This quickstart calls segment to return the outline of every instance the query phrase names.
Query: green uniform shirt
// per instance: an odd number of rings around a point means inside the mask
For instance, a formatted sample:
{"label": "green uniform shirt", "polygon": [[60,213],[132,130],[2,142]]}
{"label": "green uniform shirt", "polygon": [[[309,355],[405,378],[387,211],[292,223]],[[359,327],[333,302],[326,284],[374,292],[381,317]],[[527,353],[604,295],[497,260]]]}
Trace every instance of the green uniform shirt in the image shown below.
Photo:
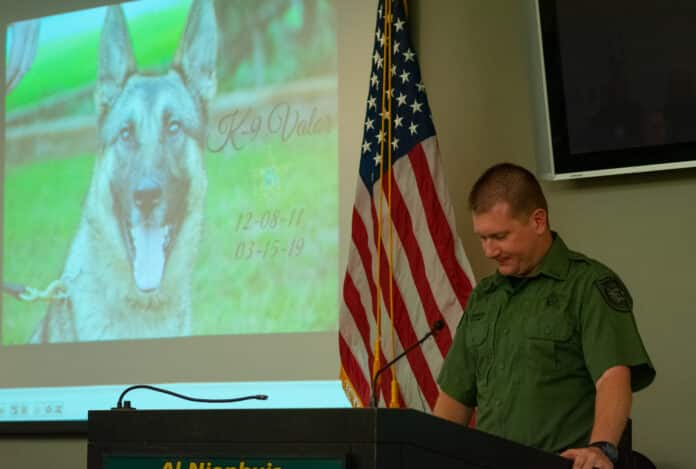
{"label": "green uniform shirt", "polygon": [[469,407],[477,407],[477,429],[551,452],[588,445],[594,419],[595,383],[606,370],[619,364],[631,367],[632,390],[636,391],[645,387],[654,380],[655,372],[639,335],[632,312],[632,299],[620,279],[601,263],[569,250],[559,236],[554,234],[553,244],[532,276],[523,279],[506,277],[498,273],[483,280],[473,292],[438,379],[442,391]]}

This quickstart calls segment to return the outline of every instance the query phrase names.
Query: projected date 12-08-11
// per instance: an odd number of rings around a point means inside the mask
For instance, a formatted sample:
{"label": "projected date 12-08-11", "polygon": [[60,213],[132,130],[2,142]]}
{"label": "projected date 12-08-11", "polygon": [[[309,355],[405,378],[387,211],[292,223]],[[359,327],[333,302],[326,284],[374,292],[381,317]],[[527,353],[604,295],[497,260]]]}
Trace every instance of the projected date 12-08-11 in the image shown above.
{"label": "projected date 12-08-11", "polygon": [[270,230],[296,227],[300,227],[303,221],[304,212],[304,208],[294,208],[287,210],[274,209],[270,210],[264,210],[256,212],[252,211],[246,211],[242,212],[238,215],[235,227],[236,231],[257,230]]}

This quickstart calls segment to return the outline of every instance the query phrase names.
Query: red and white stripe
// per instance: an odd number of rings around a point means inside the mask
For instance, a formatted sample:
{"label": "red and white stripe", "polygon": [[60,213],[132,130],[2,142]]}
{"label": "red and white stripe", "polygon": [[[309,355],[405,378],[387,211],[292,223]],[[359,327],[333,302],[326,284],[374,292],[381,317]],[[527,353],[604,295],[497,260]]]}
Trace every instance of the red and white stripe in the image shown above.
{"label": "red and white stripe", "polygon": [[[381,297],[381,365],[385,363],[428,332],[433,322],[441,318],[447,323],[441,332],[410,353],[380,377],[380,402],[389,401],[391,373],[395,371],[399,385],[399,401],[403,406],[431,411],[439,391],[435,381],[472,288],[473,275],[456,233],[453,210],[448,197],[441,168],[436,137],[432,136],[421,142],[394,164],[393,171],[375,184],[374,199],[359,179],[352,221],[352,246],[349,254],[339,321],[339,347],[344,387],[355,406],[366,406],[370,403],[373,350],[377,333],[375,299],[378,290],[376,282],[379,278]],[[393,285],[395,344],[391,343],[392,324],[389,315],[389,289],[390,279]],[[377,257],[377,219],[380,200],[382,204],[381,239],[381,254]],[[391,211],[388,205],[388,177],[392,177]],[[389,232],[392,228],[392,253],[389,252]],[[389,277],[389,260],[393,273]]]}

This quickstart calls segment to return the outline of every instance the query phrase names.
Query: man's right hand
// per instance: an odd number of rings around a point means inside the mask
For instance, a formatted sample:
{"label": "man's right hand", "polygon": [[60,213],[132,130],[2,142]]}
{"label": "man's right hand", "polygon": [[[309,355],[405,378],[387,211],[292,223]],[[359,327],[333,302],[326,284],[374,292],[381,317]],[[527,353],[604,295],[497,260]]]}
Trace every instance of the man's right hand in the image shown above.
{"label": "man's right hand", "polygon": [[614,465],[600,449],[596,447],[585,447],[587,448],[568,449],[559,455],[565,458],[573,460],[574,462],[572,469],[614,469]]}

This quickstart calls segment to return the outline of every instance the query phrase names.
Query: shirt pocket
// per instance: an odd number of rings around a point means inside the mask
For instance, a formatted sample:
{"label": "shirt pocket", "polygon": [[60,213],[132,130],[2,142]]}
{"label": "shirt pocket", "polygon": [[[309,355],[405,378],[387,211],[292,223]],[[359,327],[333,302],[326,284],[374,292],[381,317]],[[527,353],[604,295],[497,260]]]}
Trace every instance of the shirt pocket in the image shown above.
{"label": "shirt pocket", "polygon": [[562,368],[564,362],[562,353],[567,347],[573,336],[574,328],[567,311],[568,305],[568,298],[554,297],[554,301],[545,301],[538,309],[538,313],[528,320],[526,326],[526,339],[528,361],[530,369],[539,371],[543,376],[547,376]]}
{"label": "shirt pocket", "polygon": [[466,344],[468,347],[475,348],[482,346],[486,341],[489,331],[489,322],[484,315],[473,315],[466,324],[467,328],[465,334]]}
{"label": "shirt pocket", "polygon": [[490,362],[489,345],[490,341],[489,339],[491,323],[485,314],[470,317],[467,325],[467,329],[465,337],[467,348],[471,358],[471,363],[475,368],[477,386],[485,386],[487,382],[488,370]]}

